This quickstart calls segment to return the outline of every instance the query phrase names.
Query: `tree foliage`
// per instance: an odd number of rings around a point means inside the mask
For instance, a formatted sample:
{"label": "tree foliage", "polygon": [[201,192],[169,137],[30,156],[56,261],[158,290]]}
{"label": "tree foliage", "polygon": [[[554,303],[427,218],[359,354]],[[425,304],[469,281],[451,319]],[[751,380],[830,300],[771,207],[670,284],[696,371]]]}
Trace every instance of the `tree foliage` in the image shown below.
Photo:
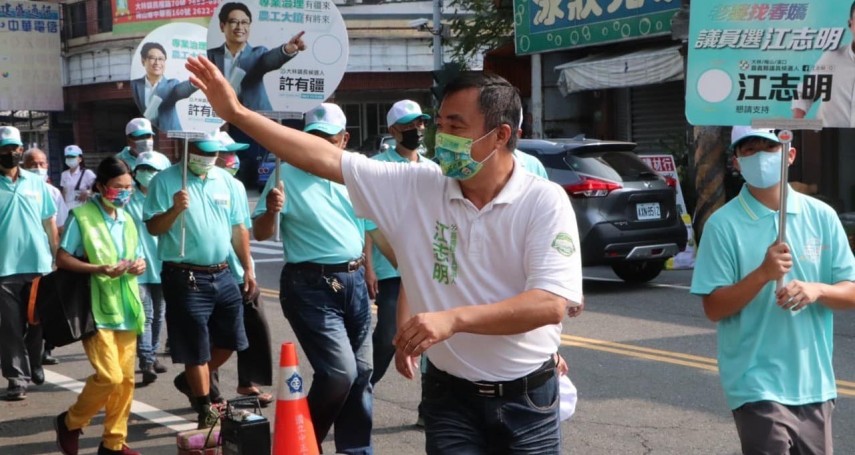
{"label": "tree foliage", "polygon": [[479,52],[498,48],[513,41],[513,6],[511,0],[446,0],[448,6],[454,10],[452,17],[446,25],[450,30],[450,36],[455,38],[448,45],[452,51],[453,61],[464,62],[476,56]]}

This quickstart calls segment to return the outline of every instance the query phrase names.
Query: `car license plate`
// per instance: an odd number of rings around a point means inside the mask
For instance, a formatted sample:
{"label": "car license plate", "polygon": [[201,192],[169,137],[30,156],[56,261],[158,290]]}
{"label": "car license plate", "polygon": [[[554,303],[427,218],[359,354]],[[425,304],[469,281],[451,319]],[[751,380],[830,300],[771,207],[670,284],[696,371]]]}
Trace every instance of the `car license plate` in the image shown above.
{"label": "car license plate", "polygon": [[637,215],[637,220],[657,220],[661,218],[660,204],[655,202],[653,203],[640,203],[636,205]]}

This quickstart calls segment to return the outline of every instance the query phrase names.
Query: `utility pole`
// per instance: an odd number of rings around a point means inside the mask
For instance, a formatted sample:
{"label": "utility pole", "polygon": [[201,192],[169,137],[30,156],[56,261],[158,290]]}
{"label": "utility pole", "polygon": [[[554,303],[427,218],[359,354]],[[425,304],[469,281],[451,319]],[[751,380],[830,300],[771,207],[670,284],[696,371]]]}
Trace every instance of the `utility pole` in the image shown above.
{"label": "utility pole", "polygon": [[[443,69],[443,53],[442,36],[443,32],[442,17],[442,0],[433,0],[433,29],[431,33],[433,36],[433,51],[434,61],[433,66],[434,70],[434,74],[436,74]],[[438,112],[440,100],[435,99],[435,107]],[[435,80],[434,85],[437,86],[437,81]]]}

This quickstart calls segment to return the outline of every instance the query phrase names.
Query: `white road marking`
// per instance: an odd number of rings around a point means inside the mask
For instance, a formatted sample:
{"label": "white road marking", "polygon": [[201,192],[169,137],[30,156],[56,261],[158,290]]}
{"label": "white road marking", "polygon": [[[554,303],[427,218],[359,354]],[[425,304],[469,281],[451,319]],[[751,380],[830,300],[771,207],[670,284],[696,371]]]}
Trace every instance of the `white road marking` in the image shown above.
{"label": "white road marking", "polygon": [[251,246],[251,252],[253,253],[266,254],[274,254],[281,255],[283,250],[279,249],[265,248],[261,247]]}
{"label": "white road marking", "polygon": [[[180,432],[196,429],[197,423],[164,411],[144,403],[134,400],[132,403],[131,412],[137,416],[156,424],[166,427],[175,432]],[[55,372],[46,369],[44,370],[46,382],[79,394],[83,389],[85,384],[77,380]]]}
{"label": "white road marking", "polygon": [[255,264],[256,263],[284,263],[284,259],[280,258],[269,258],[265,259],[254,259]]}

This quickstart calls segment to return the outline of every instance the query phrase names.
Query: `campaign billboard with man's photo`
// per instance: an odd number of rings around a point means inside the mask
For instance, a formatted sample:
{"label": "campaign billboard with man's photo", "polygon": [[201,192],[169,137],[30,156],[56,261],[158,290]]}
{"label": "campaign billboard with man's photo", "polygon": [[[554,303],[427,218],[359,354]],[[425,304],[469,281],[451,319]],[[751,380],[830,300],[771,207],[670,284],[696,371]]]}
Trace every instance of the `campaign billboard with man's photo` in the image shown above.
{"label": "campaign billboard with man's photo", "polygon": [[692,125],[746,125],[757,119],[800,118],[821,120],[823,127],[855,128],[855,44],[852,39],[855,28],[855,3],[851,0],[833,0],[806,2],[752,2],[736,0],[691,2],[686,104],[686,116]]}

